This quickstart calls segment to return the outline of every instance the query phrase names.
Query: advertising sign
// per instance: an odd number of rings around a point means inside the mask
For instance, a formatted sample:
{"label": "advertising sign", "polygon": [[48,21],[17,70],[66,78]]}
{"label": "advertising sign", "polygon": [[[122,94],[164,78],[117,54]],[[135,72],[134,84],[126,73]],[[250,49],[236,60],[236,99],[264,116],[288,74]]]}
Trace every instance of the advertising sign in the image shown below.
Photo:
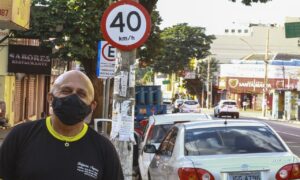
{"label": "advertising sign", "polygon": [[97,63],[97,67],[96,71],[97,77],[105,79],[108,78],[113,78],[114,76],[115,68],[115,64],[116,48],[115,48],[106,41],[102,41],[98,42],[98,50]]}
{"label": "advertising sign", "polygon": [[[261,93],[263,92],[264,84],[264,79],[262,78],[245,78],[235,77],[231,77],[229,78],[225,78],[227,79],[226,83],[226,88],[230,89],[231,92],[236,92],[241,93],[246,92]],[[267,82],[266,86],[269,90],[272,89],[296,89],[298,84],[298,80],[296,79],[292,79],[288,80],[284,79],[268,79],[268,84]]]}
{"label": "advertising sign", "polygon": [[52,52],[51,48],[40,47],[36,46],[29,46],[13,45],[9,45],[8,66],[8,72],[20,73],[35,74],[45,74],[50,75],[51,73],[51,60],[50,56]]}
{"label": "advertising sign", "polygon": [[147,11],[143,6],[136,2],[129,0],[123,0],[115,3],[109,6],[107,10],[104,13],[101,20],[101,29],[103,33],[104,38],[111,44],[115,47],[122,50],[131,50],[136,48],[143,44],[147,39],[150,34],[151,18]]}
{"label": "advertising sign", "polygon": [[31,0],[1,0],[0,3],[0,29],[11,29],[20,30],[29,29],[30,10]]}

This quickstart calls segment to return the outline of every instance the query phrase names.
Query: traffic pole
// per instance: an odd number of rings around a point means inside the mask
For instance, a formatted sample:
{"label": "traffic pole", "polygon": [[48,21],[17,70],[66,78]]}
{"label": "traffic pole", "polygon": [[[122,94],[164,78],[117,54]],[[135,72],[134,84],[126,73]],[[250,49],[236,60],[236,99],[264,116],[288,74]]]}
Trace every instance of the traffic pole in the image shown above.
{"label": "traffic pole", "polygon": [[[126,180],[132,180],[133,176],[133,144],[135,143],[134,138],[134,114],[135,92],[135,81],[133,81],[133,78],[128,78],[130,74],[135,74],[134,70],[136,55],[136,51],[123,51],[118,49],[117,52],[115,78],[113,100],[113,112],[112,116],[113,122],[117,122],[119,124],[113,124],[113,126],[122,126],[124,122],[131,127],[126,128],[130,134],[128,139],[123,139],[120,133],[112,135],[114,144],[119,155],[125,179]],[[121,127],[113,127],[118,129]],[[126,83],[126,86],[123,84]]]}
{"label": "traffic pole", "polygon": [[146,9],[135,0],[123,0],[112,4],[107,8],[103,14],[101,21],[101,28],[104,38],[113,46],[117,49],[115,64],[114,84],[113,95],[112,120],[112,128],[110,134],[111,139],[119,155],[125,180],[132,180],[133,176],[133,144],[135,143],[134,134],[134,116],[135,94],[135,74],[136,48],[142,45],[147,39],[150,34],[151,19]]}

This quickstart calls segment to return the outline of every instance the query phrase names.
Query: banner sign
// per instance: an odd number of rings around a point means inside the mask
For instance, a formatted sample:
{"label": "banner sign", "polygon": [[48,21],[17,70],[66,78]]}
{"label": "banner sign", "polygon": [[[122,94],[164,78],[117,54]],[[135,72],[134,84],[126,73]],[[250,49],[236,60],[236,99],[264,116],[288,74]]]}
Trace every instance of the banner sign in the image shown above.
{"label": "banner sign", "polygon": [[97,63],[97,67],[96,71],[97,77],[102,78],[113,78],[114,76],[115,68],[115,64],[116,48],[115,48],[106,41],[100,41],[98,44],[98,50]]}
{"label": "banner sign", "polygon": [[[246,92],[250,93],[261,93],[263,92],[264,84],[264,79],[262,78],[248,78],[234,77],[230,77],[228,78],[222,78],[219,83],[222,87],[223,89],[227,89],[231,92],[244,93]],[[268,84],[267,82],[266,86],[268,90],[273,89],[297,89],[298,83],[298,79],[268,79]],[[225,84],[226,82],[225,87],[224,86],[224,82]]]}
{"label": "banner sign", "polygon": [[31,0],[1,0],[0,3],[0,28],[5,29],[9,29],[20,30],[29,29],[30,9],[31,4]]}
{"label": "banner sign", "polygon": [[50,75],[51,73],[51,60],[50,56],[52,52],[51,48],[40,47],[36,46],[29,46],[13,45],[9,45],[8,66],[8,72],[20,73],[35,74],[45,74]]}

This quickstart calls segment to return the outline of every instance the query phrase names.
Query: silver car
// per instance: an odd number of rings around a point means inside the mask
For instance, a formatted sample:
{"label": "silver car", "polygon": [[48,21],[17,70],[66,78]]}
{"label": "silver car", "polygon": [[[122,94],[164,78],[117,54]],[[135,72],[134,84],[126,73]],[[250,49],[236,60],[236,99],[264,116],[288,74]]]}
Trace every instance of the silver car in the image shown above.
{"label": "silver car", "polygon": [[174,124],[179,123],[186,122],[190,122],[206,120],[211,120],[211,117],[209,115],[198,113],[191,113],[187,114],[183,113],[177,113],[175,114],[166,114],[151,116],[149,119],[148,125],[147,125],[143,139],[143,140],[140,145],[140,152],[138,160],[141,179],[146,180],[148,179],[148,168],[151,161],[154,155],[154,152],[146,152],[147,147],[152,145],[156,148],[159,148],[158,147],[168,131]]}
{"label": "silver car", "polygon": [[149,179],[156,180],[217,180],[279,180],[300,179],[300,167],[299,158],[293,154],[286,144],[272,128],[266,124],[261,122],[248,120],[216,120],[214,121],[205,121],[177,124],[167,133],[157,151],[154,146],[149,146],[146,152],[156,152],[156,153],[149,167]]}

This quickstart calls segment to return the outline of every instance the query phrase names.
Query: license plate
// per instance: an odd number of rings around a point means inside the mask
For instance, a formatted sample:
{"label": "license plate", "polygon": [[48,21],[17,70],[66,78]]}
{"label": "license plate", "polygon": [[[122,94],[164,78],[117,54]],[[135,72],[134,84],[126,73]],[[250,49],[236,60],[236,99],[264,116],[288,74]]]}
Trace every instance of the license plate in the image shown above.
{"label": "license plate", "polygon": [[261,177],[259,172],[246,172],[244,173],[235,173],[229,174],[229,180],[261,180]]}

